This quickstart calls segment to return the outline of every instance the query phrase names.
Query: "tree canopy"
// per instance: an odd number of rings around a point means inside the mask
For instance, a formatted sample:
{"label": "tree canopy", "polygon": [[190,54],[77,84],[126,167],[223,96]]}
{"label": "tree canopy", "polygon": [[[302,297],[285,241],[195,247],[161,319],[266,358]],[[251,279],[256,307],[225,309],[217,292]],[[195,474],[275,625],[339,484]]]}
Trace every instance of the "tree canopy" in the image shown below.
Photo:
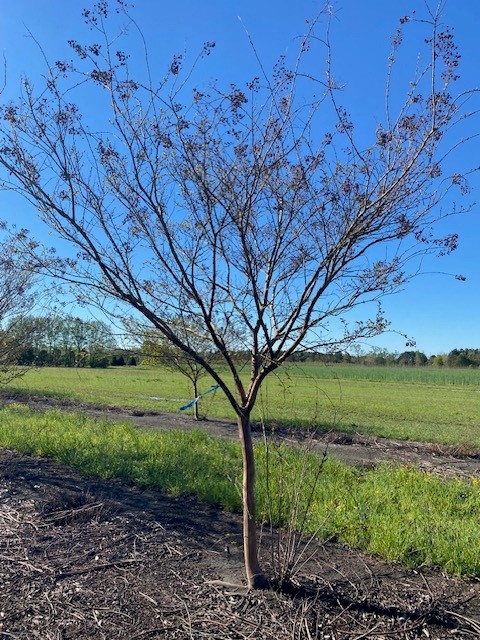
{"label": "tree canopy", "polygon": [[24,335],[23,345],[12,361],[21,364],[34,364],[39,366],[96,367],[106,367],[110,362],[110,357],[117,345],[111,328],[106,323],[99,320],[88,320],[77,317],[46,314],[42,316],[20,316],[13,319],[9,326],[9,331],[14,335]]}

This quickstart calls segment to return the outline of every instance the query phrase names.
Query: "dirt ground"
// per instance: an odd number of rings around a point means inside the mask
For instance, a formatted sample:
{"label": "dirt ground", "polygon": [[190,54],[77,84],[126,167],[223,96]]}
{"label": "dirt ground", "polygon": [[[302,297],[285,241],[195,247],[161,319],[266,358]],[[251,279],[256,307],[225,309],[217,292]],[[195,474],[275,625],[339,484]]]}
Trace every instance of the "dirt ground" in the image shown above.
{"label": "dirt ground", "polygon": [[[242,584],[241,517],[202,504],[190,497],[174,498],[114,481],[99,480],[46,459],[37,459],[0,449],[0,638],[55,640],[118,639],[296,639],[344,640],[349,639],[480,638],[480,580],[461,580],[432,570],[406,571],[333,542],[307,548],[290,593],[252,591],[220,583]],[[461,457],[462,452],[421,445],[351,438],[341,434],[321,434],[317,446],[329,445],[328,454],[341,456],[345,448],[355,453],[350,460],[369,465],[379,458],[395,457],[443,473],[478,473],[478,459]],[[136,415],[108,410],[110,417],[129,419],[148,428],[191,425],[183,416]],[[263,535],[261,545],[262,562],[269,572],[277,536]],[[233,424],[210,420],[202,425],[220,434],[235,433]],[[32,404],[41,410],[50,403],[38,400]],[[105,409],[94,408],[94,415],[105,415]],[[280,436],[291,439],[293,435],[283,431]]]}

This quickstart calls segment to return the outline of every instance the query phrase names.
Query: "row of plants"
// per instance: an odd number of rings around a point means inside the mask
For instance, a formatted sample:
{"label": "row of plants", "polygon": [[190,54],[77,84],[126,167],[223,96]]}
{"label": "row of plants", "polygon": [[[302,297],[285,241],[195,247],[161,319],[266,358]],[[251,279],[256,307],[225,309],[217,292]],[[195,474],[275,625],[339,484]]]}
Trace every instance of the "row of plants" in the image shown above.
{"label": "row of plants", "polygon": [[[467,369],[455,368],[411,367],[385,366],[374,366],[331,364],[327,365],[306,363],[294,366],[299,376],[310,377],[319,379],[360,380],[380,382],[406,382],[416,384],[465,386],[466,385],[480,385],[480,369],[474,368]],[[288,375],[294,368],[288,366],[285,370],[280,371],[278,375],[283,375],[283,371]]]}

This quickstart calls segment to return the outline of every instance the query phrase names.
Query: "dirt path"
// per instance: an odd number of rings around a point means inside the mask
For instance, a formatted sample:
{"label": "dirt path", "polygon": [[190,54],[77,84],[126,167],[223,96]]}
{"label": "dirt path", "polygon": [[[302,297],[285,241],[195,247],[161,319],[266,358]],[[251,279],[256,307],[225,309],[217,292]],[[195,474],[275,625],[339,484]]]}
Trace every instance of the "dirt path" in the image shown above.
{"label": "dirt path", "polygon": [[[383,461],[395,461],[447,476],[471,477],[480,475],[480,450],[468,450],[464,447],[446,446],[427,443],[403,441],[331,431],[315,433],[314,438],[314,446],[321,452],[327,450],[327,454],[348,464],[364,466],[371,466]],[[235,422],[213,418],[199,422],[194,421],[191,416],[179,413],[145,412],[115,407],[103,407],[58,400],[53,398],[25,395],[0,394],[0,402],[24,402],[34,409],[43,410],[55,407],[70,411],[79,410],[96,418],[130,422],[139,428],[154,429],[180,428],[185,429],[204,429],[213,435],[226,438],[238,438]],[[276,428],[275,435],[286,442],[297,443],[304,442],[307,435],[304,431],[297,429]],[[263,430],[257,425],[254,429],[254,438],[263,439]]]}

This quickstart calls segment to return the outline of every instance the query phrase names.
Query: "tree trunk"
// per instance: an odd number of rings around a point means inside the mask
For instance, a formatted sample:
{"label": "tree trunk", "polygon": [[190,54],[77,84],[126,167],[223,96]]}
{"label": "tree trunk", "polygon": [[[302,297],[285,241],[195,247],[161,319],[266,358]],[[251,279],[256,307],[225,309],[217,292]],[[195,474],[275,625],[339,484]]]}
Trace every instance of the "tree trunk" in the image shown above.
{"label": "tree trunk", "polygon": [[255,464],[250,424],[250,414],[239,414],[238,421],[239,434],[242,451],[243,473],[242,491],[243,523],[244,560],[248,587],[256,589],[264,589],[269,587],[269,583],[259,563],[256,525],[254,488],[255,484]]}
{"label": "tree trunk", "polygon": [[[198,402],[195,402],[193,406],[194,412],[194,419],[199,422],[199,417]],[[193,382],[193,386],[194,398],[197,398],[198,396],[197,382],[195,379]]]}

